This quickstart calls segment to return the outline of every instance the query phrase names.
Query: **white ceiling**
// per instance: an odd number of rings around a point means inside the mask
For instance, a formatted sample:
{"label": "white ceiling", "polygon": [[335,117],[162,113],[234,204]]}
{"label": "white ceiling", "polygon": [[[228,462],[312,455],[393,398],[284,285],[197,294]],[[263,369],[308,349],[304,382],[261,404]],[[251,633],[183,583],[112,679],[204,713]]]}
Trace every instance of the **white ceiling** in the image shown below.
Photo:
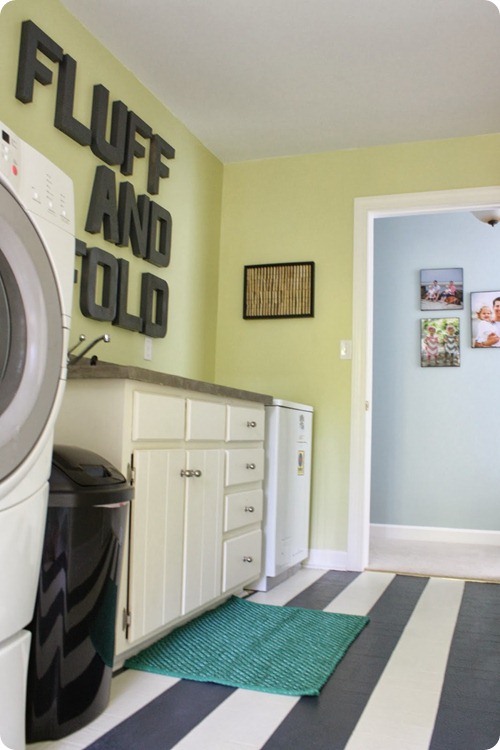
{"label": "white ceiling", "polygon": [[500,12],[489,0],[84,0],[61,0],[64,5],[223,162],[228,162],[387,144],[500,132]]}

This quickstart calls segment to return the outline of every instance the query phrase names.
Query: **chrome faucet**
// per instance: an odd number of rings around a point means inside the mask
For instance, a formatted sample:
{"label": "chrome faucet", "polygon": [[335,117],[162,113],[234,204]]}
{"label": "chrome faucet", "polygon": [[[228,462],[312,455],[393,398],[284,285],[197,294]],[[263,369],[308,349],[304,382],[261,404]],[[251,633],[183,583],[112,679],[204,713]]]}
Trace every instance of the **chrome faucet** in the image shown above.
{"label": "chrome faucet", "polygon": [[68,350],[67,357],[67,362],[68,366],[75,364],[83,358],[87,352],[91,350],[95,345],[101,341],[108,343],[110,342],[111,338],[108,334],[104,334],[98,337],[91,342],[77,355],[72,354],[86,339],[86,335],[81,334],[77,343],[72,347]]}

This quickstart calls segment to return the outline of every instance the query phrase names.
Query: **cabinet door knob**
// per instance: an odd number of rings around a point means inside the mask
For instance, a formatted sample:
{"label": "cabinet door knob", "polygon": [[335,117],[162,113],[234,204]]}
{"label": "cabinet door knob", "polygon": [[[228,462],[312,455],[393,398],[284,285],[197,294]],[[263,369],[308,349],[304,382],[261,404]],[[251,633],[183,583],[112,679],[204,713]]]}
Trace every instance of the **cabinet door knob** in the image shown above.
{"label": "cabinet door knob", "polygon": [[192,473],[194,477],[198,477],[197,478],[202,476],[202,471],[200,470],[194,470]]}
{"label": "cabinet door knob", "polygon": [[189,478],[193,476],[194,474],[195,473],[191,470],[187,469],[186,470],[182,469],[180,472],[180,476],[183,477]]}
{"label": "cabinet door knob", "polygon": [[249,556],[244,556],[243,558],[243,562],[248,563],[252,563],[253,561],[253,557]]}
{"label": "cabinet door knob", "polygon": [[246,468],[250,470],[254,470],[256,467],[255,463],[247,463],[246,466]]}
{"label": "cabinet door knob", "polygon": [[257,425],[256,421],[247,421],[247,427],[251,428],[255,428]]}
{"label": "cabinet door knob", "polygon": [[245,509],[245,512],[253,513],[255,509],[254,506],[245,506],[244,511]]}

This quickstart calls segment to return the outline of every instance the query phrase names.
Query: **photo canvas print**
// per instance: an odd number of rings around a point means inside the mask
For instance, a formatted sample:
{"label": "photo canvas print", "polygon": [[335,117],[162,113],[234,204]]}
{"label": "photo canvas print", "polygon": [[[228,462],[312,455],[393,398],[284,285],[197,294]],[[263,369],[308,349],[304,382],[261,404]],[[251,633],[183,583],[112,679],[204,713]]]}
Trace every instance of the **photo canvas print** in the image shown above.
{"label": "photo canvas print", "polygon": [[424,269],[420,271],[420,296],[421,310],[444,310],[448,309],[453,310],[463,309],[463,269],[459,268],[446,268],[444,269]]}
{"label": "photo canvas print", "polygon": [[500,291],[491,291],[487,292],[471,292],[471,343],[473,348],[500,348]]}
{"label": "photo canvas print", "polygon": [[421,367],[460,367],[460,318],[426,318],[421,320]]}

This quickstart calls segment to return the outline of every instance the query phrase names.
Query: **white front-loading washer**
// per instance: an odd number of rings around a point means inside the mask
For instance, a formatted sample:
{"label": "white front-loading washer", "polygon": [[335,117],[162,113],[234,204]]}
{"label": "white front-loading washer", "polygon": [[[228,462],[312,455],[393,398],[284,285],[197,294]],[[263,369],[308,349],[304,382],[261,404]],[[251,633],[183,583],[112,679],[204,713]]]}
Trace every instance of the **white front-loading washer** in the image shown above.
{"label": "white front-loading washer", "polygon": [[30,635],[24,628],[31,621],[35,602],[45,525],[55,421],[59,410],[66,378],[66,365],[74,271],[74,202],[72,181],[57,167],[0,123],[0,741],[14,750],[24,750],[24,740],[26,680]]}

